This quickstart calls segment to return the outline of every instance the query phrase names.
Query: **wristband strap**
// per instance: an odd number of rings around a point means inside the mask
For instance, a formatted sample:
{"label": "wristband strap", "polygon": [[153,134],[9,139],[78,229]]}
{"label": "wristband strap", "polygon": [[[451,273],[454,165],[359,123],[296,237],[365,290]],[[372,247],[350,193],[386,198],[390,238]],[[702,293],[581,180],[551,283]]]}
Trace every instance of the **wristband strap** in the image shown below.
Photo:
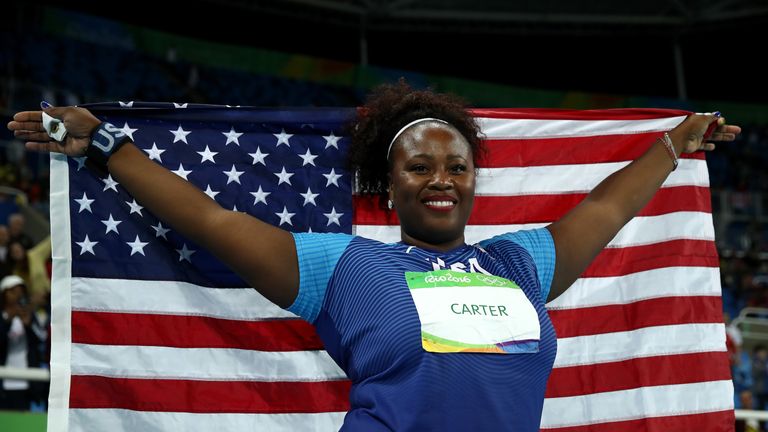
{"label": "wristband strap", "polygon": [[86,150],[86,163],[93,169],[102,175],[106,175],[108,171],[107,166],[108,159],[124,144],[131,139],[120,129],[108,122],[102,122],[97,129],[94,130],[91,136],[91,141]]}
{"label": "wristband strap", "polygon": [[673,144],[669,135],[665,131],[663,137],[658,138],[664,145],[673,162],[673,167],[672,171],[675,171],[678,166],[678,158],[675,151]]}

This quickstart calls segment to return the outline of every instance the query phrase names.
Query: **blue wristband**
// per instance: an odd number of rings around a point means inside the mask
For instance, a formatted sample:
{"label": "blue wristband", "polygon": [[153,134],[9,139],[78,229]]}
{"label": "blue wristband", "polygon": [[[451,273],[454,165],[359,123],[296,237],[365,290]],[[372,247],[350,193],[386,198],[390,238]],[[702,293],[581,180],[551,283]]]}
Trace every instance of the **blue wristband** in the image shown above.
{"label": "blue wristband", "polygon": [[108,171],[107,166],[108,159],[124,144],[132,140],[123,131],[110,123],[106,122],[102,122],[96,130],[91,134],[91,141],[86,150],[86,161],[89,166],[101,174],[106,175]]}

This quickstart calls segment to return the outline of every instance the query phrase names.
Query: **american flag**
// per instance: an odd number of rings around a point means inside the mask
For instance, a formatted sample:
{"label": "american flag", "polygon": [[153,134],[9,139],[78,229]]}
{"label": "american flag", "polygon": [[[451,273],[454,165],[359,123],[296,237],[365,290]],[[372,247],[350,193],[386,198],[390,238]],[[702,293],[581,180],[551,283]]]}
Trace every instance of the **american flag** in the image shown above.
{"label": "american flag", "polygon": [[[111,178],[102,179],[85,169],[83,159],[52,158],[51,211],[54,257],[52,380],[48,431],[118,430],[338,430],[348,406],[349,381],[325,353],[311,326],[266,301],[206,252],[158,220]],[[727,358],[706,163],[702,154],[686,155],[655,197],[612,241],[574,285],[548,307],[558,335],[558,353],[548,385],[541,428],[548,431],[725,431],[733,429],[733,392]],[[119,103],[86,106],[99,117],[123,129],[149,157],[196,185],[226,208],[246,212],[289,231],[346,232],[390,242],[399,240],[398,222],[369,199],[353,195],[351,174],[344,165],[348,143],[340,128],[354,109],[264,109],[178,104]],[[486,137],[489,153],[479,172],[475,208],[465,233],[468,244],[505,232],[546,225],[562,216],[608,175],[642,154],[660,133],[680,123],[688,112],[667,110],[609,110],[597,111],[485,109],[473,111]]]}

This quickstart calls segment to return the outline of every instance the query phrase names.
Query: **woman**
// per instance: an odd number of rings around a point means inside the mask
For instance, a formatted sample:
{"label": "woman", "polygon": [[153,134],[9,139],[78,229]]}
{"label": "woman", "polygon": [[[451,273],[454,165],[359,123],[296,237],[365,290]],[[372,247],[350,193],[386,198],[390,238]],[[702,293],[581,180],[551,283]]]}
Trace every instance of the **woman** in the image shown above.
{"label": "woman", "polygon": [[[41,343],[47,340],[47,331],[39,324],[33,309],[28,303],[25,281],[20,277],[15,275],[8,275],[0,280],[0,350],[0,366],[5,366],[19,368],[40,367],[41,351]],[[47,384],[42,385],[24,380],[12,379],[0,380],[0,410],[29,410],[31,401],[45,400]]]}
{"label": "woman", "polygon": [[61,120],[69,133],[61,144],[50,140],[58,125],[40,112],[18,112],[8,127],[32,149],[61,152],[75,157],[87,154],[90,162],[100,164],[144,206],[186,236],[213,252],[265,297],[314,323],[329,353],[352,380],[351,408],[345,419],[343,430],[538,430],[546,382],[555,357],[556,338],[543,304],[563,292],[628,220],[643,207],[673,169],[680,153],[715,147],[702,141],[710,124],[716,123],[715,140],[732,140],[739,130],[713,115],[694,115],[670,132],[666,141],[655,142],[643,156],[601,183],[577,208],[546,228],[501,235],[472,246],[464,244],[464,230],[473,205],[477,159],[482,153],[477,126],[462,104],[453,97],[415,90],[402,83],[377,88],[351,126],[351,165],[359,171],[359,186],[364,193],[384,195],[401,222],[401,243],[388,244],[341,234],[291,234],[238,212],[225,211],[201,191],[150,160],[115,127],[101,122],[83,108],[45,108],[45,114]]}

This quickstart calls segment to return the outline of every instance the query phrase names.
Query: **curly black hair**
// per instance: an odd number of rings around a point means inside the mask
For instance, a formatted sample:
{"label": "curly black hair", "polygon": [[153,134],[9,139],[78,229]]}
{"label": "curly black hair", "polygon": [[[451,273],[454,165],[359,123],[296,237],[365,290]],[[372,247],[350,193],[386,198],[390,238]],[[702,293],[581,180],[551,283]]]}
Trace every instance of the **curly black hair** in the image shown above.
{"label": "curly black hair", "polygon": [[437,93],[430,89],[424,90],[415,90],[401,78],[397,83],[379,85],[368,95],[365,105],[358,109],[356,118],[348,125],[347,134],[351,140],[348,163],[350,168],[358,173],[357,182],[358,192],[362,194],[378,195],[385,200],[388,186],[388,173],[391,165],[387,160],[387,150],[394,135],[404,126],[414,120],[421,118],[436,118],[448,122],[466,138],[471,148],[475,165],[485,152],[480,135],[480,129],[475,120],[467,110],[467,103],[457,95]]}

